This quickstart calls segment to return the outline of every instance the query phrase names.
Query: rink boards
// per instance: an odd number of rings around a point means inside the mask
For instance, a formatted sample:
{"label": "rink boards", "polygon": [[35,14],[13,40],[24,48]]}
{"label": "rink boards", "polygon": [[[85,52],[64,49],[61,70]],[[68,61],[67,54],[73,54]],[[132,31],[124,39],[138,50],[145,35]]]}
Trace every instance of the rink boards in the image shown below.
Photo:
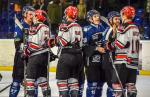
{"label": "rink boards", "polygon": [[[15,50],[14,46],[13,39],[0,39],[0,71],[10,71],[12,70],[13,62],[14,54]],[[143,40],[139,42],[141,43],[140,47],[140,59],[139,61],[141,69],[139,73],[142,75],[150,75],[150,41],[146,40]],[[49,71],[54,72],[56,71],[56,67],[57,63],[58,60],[55,61],[48,64],[51,64],[49,65],[50,67]],[[56,55],[57,51],[57,47],[53,47],[55,48],[52,48],[52,50]]]}

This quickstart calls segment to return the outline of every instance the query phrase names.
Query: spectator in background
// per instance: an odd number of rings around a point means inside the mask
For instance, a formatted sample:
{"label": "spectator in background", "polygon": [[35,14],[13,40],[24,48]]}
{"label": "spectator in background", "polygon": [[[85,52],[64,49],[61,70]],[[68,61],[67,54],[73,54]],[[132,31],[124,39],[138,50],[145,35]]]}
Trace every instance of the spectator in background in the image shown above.
{"label": "spectator in background", "polygon": [[2,0],[0,0],[0,16],[1,18],[2,10]]}
{"label": "spectator in background", "polygon": [[22,19],[21,7],[20,3],[16,3],[15,2],[14,7],[15,16],[20,20]]}
{"label": "spectator in background", "polygon": [[138,25],[138,27],[140,31],[139,31],[141,35],[142,40],[143,39],[144,33],[144,27],[143,23],[144,17],[144,9],[137,9],[136,12],[136,14],[134,18],[134,22],[137,27]]}
{"label": "spectator in background", "polygon": [[49,3],[47,8],[48,12],[47,12],[49,17],[51,21],[51,27],[52,25],[51,29],[52,27],[51,31],[52,29],[52,34],[56,34],[56,29],[59,29],[57,27],[59,26],[57,25],[61,22],[61,18],[62,12],[60,4],[59,6],[60,1],[58,0],[53,0],[50,2]]}
{"label": "spectator in background", "polygon": [[41,0],[33,0],[32,5],[35,10],[40,9],[41,2],[39,1]]}
{"label": "spectator in background", "polygon": [[47,12],[47,6],[45,2],[47,1],[43,0],[33,0],[32,5],[36,10],[39,9],[43,10]]}
{"label": "spectator in background", "polygon": [[78,24],[79,22],[80,26],[84,26],[86,22],[85,23],[86,11],[86,6],[84,2],[84,0],[79,0],[79,4],[77,5],[78,11],[78,21],[79,19]]}
{"label": "spectator in background", "polygon": [[41,0],[40,9],[46,11],[47,13],[47,6],[45,2],[45,0]]}

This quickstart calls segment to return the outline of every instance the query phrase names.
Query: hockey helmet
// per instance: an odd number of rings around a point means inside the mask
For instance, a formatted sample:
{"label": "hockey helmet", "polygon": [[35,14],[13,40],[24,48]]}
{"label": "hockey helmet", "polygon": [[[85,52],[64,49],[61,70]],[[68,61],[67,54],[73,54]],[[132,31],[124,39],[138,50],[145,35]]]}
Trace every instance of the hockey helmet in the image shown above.
{"label": "hockey helmet", "polygon": [[35,9],[31,6],[24,6],[22,10],[22,15],[25,16],[27,15],[25,14],[29,11],[35,11]]}
{"label": "hockey helmet", "polygon": [[76,19],[78,15],[78,9],[77,8],[73,6],[70,6],[66,8],[64,12],[65,16],[70,17],[68,18]]}
{"label": "hockey helmet", "polygon": [[107,17],[108,19],[109,20],[113,18],[114,17],[120,17],[120,13],[116,11],[113,11],[109,12]]}
{"label": "hockey helmet", "polygon": [[124,15],[129,19],[133,19],[135,16],[135,11],[134,7],[130,6],[127,6],[123,7],[120,13],[122,14],[120,15]]}
{"label": "hockey helmet", "polygon": [[36,10],[35,13],[35,17],[39,20],[37,21],[44,22],[46,21],[47,13],[45,11],[41,10]]}
{"label": "hockey helmet", "polygon": [[87,12],[87,17],[86,18],[88,22],[89,20],[89,19],[93,17],[93,15],[97,14],[101,15],[100,14],[97,10],[91,10]]}

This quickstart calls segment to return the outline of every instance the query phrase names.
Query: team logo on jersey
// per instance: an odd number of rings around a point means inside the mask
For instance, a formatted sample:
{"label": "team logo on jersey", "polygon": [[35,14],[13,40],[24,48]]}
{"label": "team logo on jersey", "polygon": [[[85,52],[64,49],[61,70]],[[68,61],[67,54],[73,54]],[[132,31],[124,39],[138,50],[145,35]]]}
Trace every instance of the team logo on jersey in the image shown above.
{"label": "team logo on jersey", "polygon": [[87,43],[87,38],[83,38],[83,43]]}
{"label": "team logo on jersey", "polygon": [[92,62],[100,62],[101,60],[100,59],[100,55],[94,55],[92,58]]}
{"label": "team logo on jersey", "polygon": [[17,37],[17,32],[14,32],[14,37]]}

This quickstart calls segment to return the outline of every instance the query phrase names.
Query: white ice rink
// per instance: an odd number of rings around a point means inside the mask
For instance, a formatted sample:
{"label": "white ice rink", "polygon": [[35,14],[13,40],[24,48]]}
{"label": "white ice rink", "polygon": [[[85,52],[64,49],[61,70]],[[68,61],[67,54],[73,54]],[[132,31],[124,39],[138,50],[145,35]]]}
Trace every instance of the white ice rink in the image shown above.
{"label": "white ice rink", "polygon": [[[137,83],[138,94],[137,97],[150,97],[150,76],[138,76]],[[12,73],[13,72],[0,71],[0,72],[3,76],[3,78],[1,82],[0,83],[0,90],[11,83],[12,79],[11,75]],[[49,81],[51,88],[52,93],[52,97],[58,97],[58,89],[56,85],[55,74],[56,73],[50,73],[50,81]],[[8,97],[9,93],[9,88],[7,89],[1,93],[0,92],[0,97]],[[23,97],[23,87],[21,87],[21,91],[19,93],[18,97]],[[104,87],[103,96],[101,97],[106,97],[106,92],[105,94],[107,86],[106,84]],[[37,97],[42,97],[41,91],[39,89],[39,96]],[[84,89],[84,93],[83,97],[85,97],[85,91]],[[86,83],[85,86],[86,88]]]}

